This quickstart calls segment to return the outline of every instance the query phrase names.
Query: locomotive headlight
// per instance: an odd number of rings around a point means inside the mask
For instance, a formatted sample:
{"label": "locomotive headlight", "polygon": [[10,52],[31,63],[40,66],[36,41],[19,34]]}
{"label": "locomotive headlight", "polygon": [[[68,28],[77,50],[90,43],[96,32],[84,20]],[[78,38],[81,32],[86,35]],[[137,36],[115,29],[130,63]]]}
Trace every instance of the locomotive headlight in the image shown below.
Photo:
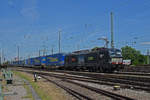
{"label": "locomotive headlight", "polygon": [[116,62],[117,59],[116,58],[112,58],[112,62]]}
{"label": "locomotive headlight", "polygon": [[100,58],[103,58],[104,54],[100,54]]}
{"label": "locomotive headlight", "polygon": [[116,54],[121,55],[121,52],[117,52]]}

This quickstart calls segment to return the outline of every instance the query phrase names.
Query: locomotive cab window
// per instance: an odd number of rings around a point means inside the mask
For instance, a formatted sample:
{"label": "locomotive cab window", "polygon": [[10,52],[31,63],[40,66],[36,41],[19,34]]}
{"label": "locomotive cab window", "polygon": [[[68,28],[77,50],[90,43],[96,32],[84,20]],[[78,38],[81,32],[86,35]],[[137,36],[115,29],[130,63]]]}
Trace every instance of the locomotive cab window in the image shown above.
{"label": "locomotive cab window", "polygon": [[110,56],[113,57],[122,57],[121,50],[115,49],[110,49],[109,52]]}

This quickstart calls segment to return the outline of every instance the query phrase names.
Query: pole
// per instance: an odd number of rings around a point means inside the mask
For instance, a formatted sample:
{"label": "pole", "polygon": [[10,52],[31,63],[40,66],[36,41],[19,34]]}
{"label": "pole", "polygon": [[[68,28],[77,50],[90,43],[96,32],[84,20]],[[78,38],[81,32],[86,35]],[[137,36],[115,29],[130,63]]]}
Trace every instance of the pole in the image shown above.
{"label": "pole", "polygon": [[147,53],[147,64],[150,64],[149,53],[150,53],[148,48]]}
{"label": "pole", "polygon": [[39,58],[40,56],[40,49],[39,51]]}
{"label": "pole", "polygon": [[109,41],[107,39],[106,41],[106,45],[105,43],[106,47],[107,49],[108,47]]}
{"label": "pole", "polygon": [[77,46],[77,51],[81,50],[79,49],[80,45],[78,43]]}
{"label": "pole", "polygon": [[[18,61],[20,60],[19,51],[20,53],[19,49],[19,46],[17,46],[17,49]],[[19,62],[18,63],[19,65]]]}
{"label": "pole", "polygon": [[1,52],[0,54],[0,66],[1,64]]}
{"label": "pole", "polygon": [[3,50],[1,48],[1,64],[4,62],[2,61],[3,59]]}
{"label": "pole", "polygon": [[114,48],[114,40],[113,37],[114,39],[113,34],[113,13],[111,11],[111,48]]}
{"label": "pole", "polygon": [[53,44],[52,47],[51,52],[53,56]]}
{"label": "pole", "polygon": [[43,54],[44,53],[43,55],[46,56],[46,45],[44,48]]}
{"label": "pole", "polygon": [[3,65],[3,49],[1,49],[1,62]]}
{"label": "pole", "polygon": [[43,45],[43,51],[42,49],[43,53],[43,56],[47,55],[46,54],[46,47],[47,46]]}
{"label": "pole", "polygon": [[60,38],[61,39],[60,33],[62,32],[60,30],[59,32],[59,40],[58,44],[59,48],[59,54],[61,52],[60,48],[61,42]]}
{"label": "pole", "polygon": [[43,56],[45,56],[45,47],[43,50]]}
{"label": "pole", "polygon": [[2,55],[0,51],[0,66],[2,62],[1,61],[1,55]]}

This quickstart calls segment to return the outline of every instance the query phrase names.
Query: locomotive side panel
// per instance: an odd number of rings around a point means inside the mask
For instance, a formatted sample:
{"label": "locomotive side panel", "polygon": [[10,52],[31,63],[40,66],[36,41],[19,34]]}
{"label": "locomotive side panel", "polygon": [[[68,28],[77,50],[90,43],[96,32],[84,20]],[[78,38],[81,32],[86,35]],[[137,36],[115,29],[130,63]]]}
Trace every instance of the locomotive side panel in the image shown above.
{"label": "locomotive side panel", "polygon": [[78,56],[76,55],[74,55],[70,54],[72,55],[67,55],[65,59],[65,68],[68,69],[75,69],[76,66],[77,68],[78,64]]}
{"label": "locomotive side panel", "polygon": [[91,52],[93,53],[89,53],[85,55],[85,66],[89,68],[88,69],[91,67],[92,69],[92,67],[97,65],[98,57],[97,58],[97,53],[95,52]]}

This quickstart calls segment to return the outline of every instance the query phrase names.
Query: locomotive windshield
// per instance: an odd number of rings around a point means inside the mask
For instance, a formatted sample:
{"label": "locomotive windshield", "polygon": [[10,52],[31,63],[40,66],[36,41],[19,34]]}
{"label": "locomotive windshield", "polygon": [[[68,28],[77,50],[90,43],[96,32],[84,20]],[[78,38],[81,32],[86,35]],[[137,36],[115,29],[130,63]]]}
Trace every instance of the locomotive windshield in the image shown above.
{"label": "locomotive windshield", "polygon": [[109,51],[110,57],[122,57],[121,50],[117,49],[110,49]]}

